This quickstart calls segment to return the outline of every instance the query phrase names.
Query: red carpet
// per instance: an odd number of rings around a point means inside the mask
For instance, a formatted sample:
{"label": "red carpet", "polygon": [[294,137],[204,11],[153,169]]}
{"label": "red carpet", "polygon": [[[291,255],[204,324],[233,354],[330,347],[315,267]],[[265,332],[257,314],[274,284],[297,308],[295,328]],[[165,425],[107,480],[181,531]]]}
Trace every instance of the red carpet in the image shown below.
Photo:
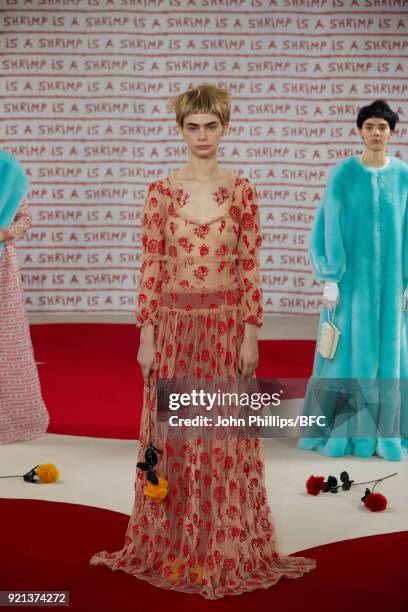
{"label": "red carpet", "polygon": [[[40,363],[39,368],[44,399],[51,416],[49,433],[129,439],[138,438],[142,393],[142,378],[139,366],[136,360],[139,341],[139,329],[133,325],[103,324],[53,324],[53,325],[32,325],[31,330],[36,359]],[[311,374],[315,342],[311,341],[260,341],[260,365],[256,372],[259,378],[281,377],[306,378]]]}
{"label": "red carpet", "polygon": [[299,579],[283,580],[269,589],[256,591],[234,598],[228,597],[212,602],[201,597],[162,590],[119,571],[114,573],[104,567],[88,566],[89,556],[102,549],[116,550],[122,547],[128,517],[122,514],[81,505],[30,500],[1,499],[0,504],[2,519],[0,529],[1,553],[0,566],[0,590],[65,590],[70,592],[70,609],[74,612],[96,610],[100,612],[132,612],[136,610],[179,611],[193,606],[195,611],[225,611],[233,605],[236,612],[247,612],[249,605],[258,610],[283,610],[287,612],[299,612],[307,607],[316,612],[343,612],[348,609],[364,612],[386,608],[395,612],[406,611],[406,552],[408,544],[408,531],[355,539],[317,547],[298,553],[316,558],[319,568]]}

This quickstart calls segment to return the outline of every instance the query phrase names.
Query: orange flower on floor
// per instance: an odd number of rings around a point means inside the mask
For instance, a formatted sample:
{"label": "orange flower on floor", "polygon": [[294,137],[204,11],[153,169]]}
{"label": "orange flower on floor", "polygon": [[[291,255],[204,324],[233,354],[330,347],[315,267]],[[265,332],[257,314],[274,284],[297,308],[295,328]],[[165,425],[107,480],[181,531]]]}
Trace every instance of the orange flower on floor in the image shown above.
{"label": "orange flower on floor", "polygon": [[46,464],[41,464],[36,466],[26,473],[21,475],[0,476],[0,478],[12,478],[16,477],[19,478],[23,478],[25,482],[36,483],[40,482],[47,483],[55,482],[59,480],[60,475],[59,471],[54,464],[50,463]]}
{"label": "orange flower on floor", "polygon": [[47,483],[54,482],[59,479],[59,472],[55,465],[51,463],[41,464],[37,467],[37,473],[41,481]]}
{"label": "orange flower on floor", "polygon": [[155,502],[164,500],[168,492],[168,481],[159,475],[158,480],[158,484],[156,485],[148,481],[146,485],[143,490],[145,496]]}

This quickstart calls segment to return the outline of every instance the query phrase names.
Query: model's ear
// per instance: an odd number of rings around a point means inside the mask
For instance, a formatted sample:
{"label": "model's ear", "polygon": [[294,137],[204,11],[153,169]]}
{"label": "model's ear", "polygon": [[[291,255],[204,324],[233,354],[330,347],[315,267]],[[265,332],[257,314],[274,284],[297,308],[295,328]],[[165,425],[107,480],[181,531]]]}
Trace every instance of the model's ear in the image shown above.
{"label": "model's ear", "polygon": [[363,138],[362,131],[362,129],[358,128],[357,127],[357,131],[360,137]]}
{"label": "model's ear", "polygon": [[227,123],[223,125],[223,130],[222,134],[223,136],[227,134],[228,134],[229,124],[230,123]]}

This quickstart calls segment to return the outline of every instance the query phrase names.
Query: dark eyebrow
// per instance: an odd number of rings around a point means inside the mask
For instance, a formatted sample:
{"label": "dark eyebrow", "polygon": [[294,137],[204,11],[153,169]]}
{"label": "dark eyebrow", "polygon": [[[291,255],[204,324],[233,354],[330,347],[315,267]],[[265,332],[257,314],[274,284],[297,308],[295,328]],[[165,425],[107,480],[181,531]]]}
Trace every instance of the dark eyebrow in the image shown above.
{"label": "dark eyebrow", "polygon": [[[213,121],[203,125],[207,126],[205,127],[212,125],[217,125],[218,123],[217,121]],[[199,124],[191,122],[189,122],[185,125],[199,127]]]}
{"label": "dark eyebrow", "polygon": [[[387,125],[388,123],[384,120],[385,121],[381,121],[378,125]],[[367,125],[375,125],[374,123],[369,121],[368,119],[366,122]]]}

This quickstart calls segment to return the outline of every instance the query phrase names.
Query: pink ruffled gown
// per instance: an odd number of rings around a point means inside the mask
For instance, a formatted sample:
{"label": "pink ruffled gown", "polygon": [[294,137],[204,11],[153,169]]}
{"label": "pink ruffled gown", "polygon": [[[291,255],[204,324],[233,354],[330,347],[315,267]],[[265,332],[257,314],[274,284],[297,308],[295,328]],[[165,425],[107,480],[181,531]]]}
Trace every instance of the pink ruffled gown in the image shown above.
{"label": "pink ruffled gown", "polygon": [[[144,254],[137,297],[137,321],[139,327],[149,322],[155,326],[156,358],[151,382],[150,403],[145,388],[138,461],[144,461],[144,453],[148,438],[148,415],[151,414],[153,442],[163,450],[156,473],[169,481],[169,492],[163,502],[151,502],[143,493],[147,475],[138,469],[135,484],[135,500],[122,551],[95,553],[90,563],[126,572],[161,588],[199,594],[210,600],[272,586],[282,578],[297,578],[316,567],[313,559],[284,555],[277,548],[275,528],[265,490],[262,442],[259,438],[226,437],[219,439],[192,435],[187,438],[160,438],[156,417],[157,378],[210,378],[233,379],[237,377],[237,360],[245,322],[258,326],[262,324],[262,293],[260,284],[258,252],[261,242],[258,202],[255,187],[247,180],[230,173],[226,179],[194,185],[173,175],[150,185],[145,203],[142,220]],[[193,213],[199,209],[202,215],[198,219]]]}
{"label": "pink ruffled gown", "polygon": [[31,217],[27,203],[23,200],[12,224],[6,228],[13,238],[5,242],[4,248],[0,253],[0,444],[33,439],[46,433],[49,421],[49,416],[42,398],[39,379],[33,351],[18,261],[14,240],[24,235],[31,225]]}

